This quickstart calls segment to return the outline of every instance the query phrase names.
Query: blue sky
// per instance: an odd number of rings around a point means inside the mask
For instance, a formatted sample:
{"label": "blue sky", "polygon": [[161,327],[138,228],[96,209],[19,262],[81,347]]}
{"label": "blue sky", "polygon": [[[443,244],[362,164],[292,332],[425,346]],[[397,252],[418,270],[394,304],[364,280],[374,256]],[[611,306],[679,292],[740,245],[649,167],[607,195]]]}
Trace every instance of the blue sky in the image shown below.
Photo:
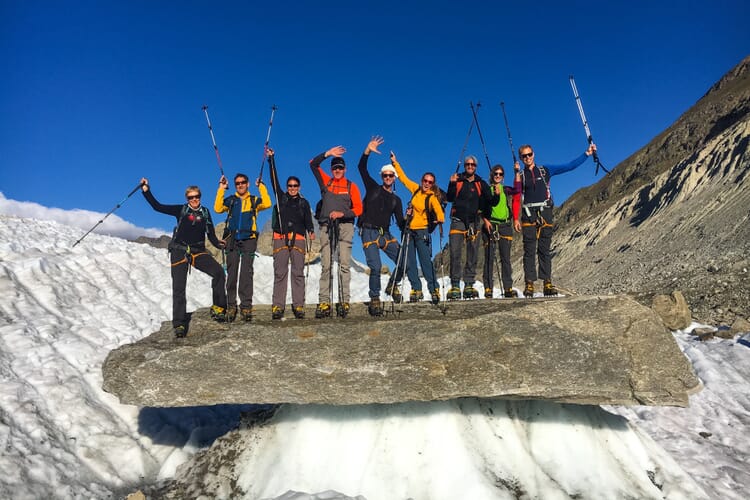
{"label": "blue sky", "polygon": [[[532,4],[493,2],[300,2],[0,1],[0,152],[0,189],[7,198],[67,209],[79,208],[106,213],[146,175],[159,201],[181,203],[186,184],[199,184],[204,191],[204,203],[212,205],[219,174],[201,105],[207,104],[226,172],[257,176],[272,103],[278,107],[271,139],[282,177],[292,174],[302,177],[302,192],[315,203],[319,196],[307,163],[314,155],[334,145],[344,144],[351,180],[361,182],[354,166],[372,133],[385,136],[384,153],[393,148],[409,174],[416,178],[425,170],[435,171],[443,188],[456,165],[471,119],[469,101],[482,101],[479,118],[492,163],[512,163],[499,102],[505,101],[515,146],[531,142],[541,163],[565,163],[585,150],[586,140],[567,76],[574,74],[603,163],[611,168],[648,142],[694,104],[717,79],[750,52],[749,9],[747,1],[677,2],[536,2]],[[116,213],[138,226],[171,229],[172,219],[154,212],[138,194]],[[558,202],[597,180],[591,161],[575,171],[553,179],[552,190]],[[478,135],[472,134],[468,150],[482,159],[481,175],[487,171]],[[387,155],[371,158],[371,172],[387,162]]]}

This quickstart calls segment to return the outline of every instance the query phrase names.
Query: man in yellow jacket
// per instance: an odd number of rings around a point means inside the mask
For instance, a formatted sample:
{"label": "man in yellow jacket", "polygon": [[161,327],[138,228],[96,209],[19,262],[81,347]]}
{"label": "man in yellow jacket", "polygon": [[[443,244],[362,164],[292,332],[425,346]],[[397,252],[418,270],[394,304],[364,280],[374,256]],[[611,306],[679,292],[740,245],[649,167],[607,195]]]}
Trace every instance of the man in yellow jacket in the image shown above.
{"label": "man in yellow jacket", "polygon": [[422,175],[420,184],[410,180],[405,173],[396,158],[395,154],[391,151],[391,162],[395,169],[398,178],[410,192],[412,196],[407,208],[406,241],[406,263],[407,275],[411,285],[410,302],[417,302],[423,299],[422,283],[419,278],[416,263],[418,257],[421,269],[431,295],[432,304],[438,304],[440,300],[440,292],[432,262],[432,256],[431,235],[428,229],[430,212],[434,213],[438,223],[444,223],[444,213],[440,203],[434,174],[428,171]]}
{"label": "man in yellow jacket", "polygon": [[224,197],[229,185],[226,176],[221,177],[215,199],[214,210],[218,213],[227,213],[227,220],[223,239],[226,241],[227,287],[227,321],[233,321],[237,315],[237,294],[240,300],[240,313],[243,320],[248,321],[252,320],[253,274],[253,263],[256,250],[258,233],[256,221],[258,212],[271,207],[271,200],[267,190],[261,179],[255,180],[261,197],[251,195],[248,190],[250,180],[246,174],[238,173],[234,178],[236,193]]}

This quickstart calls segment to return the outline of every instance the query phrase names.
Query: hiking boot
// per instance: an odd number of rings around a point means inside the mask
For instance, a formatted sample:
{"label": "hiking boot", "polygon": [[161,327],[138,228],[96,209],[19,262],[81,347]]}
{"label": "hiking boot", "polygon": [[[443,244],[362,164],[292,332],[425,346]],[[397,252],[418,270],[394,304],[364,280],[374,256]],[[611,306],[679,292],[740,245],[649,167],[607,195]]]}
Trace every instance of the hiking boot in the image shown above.
{"label": "hiking boot", "polygon": [[215,305],[211,306],[210,315],[212,319],[218,322],[226,322],[227,317],[225,308],[218,306]]}
{"label": "hiking boot", "polygon": [[252,320],[253,315],[253,311],[251,307],[249,308],[241,308],[240,311],[240,315],[243,321],[244,321],[248,322]]}
{"label": "hiking boot", "polygon": [[524,296],[530,298],[534,296],[534,282],[530,281],[526,281],[524,292]]}
{"label": "hiking boot", "polygon": [[471,285],[469,285],[464,287],[463,292],[463,298],[466,299],[475,299],[479,298],[479,296],[478,291]]}
{"label": "hiking boot", "polygon": [[493,289],[491,288],[485,288],[484,295],[485,298],[490,299],[493,297]]}
{"label": "hiking boot", "polygon": [[558,291],[556,287],[554,286],[550,280],[545,280],[544,285],[543,292],[544,296],[556,296],[558,295]]}
{"label": "hiking boot", "polygon": [[183,338],[186,336],[187,330],[185,326],[183,325],[179,325],[175,327],[174,328],[174,332],[175,338]]}
{"label": "hiking boot", "polygon": [[227,322],[234,322],[236,318],[238,310],[237,311],[237,306],[228,306],[226,312],[226,318]]}
{"label": "hiking boot", "polygon": [[330,304],[323,302],[316,307],[315,316],[318,319],[331,317],[331,309]]}
{"label": "hiking boot", "polygon": [[433,305],[437,305],[440,301],[440,290],[441,289],[437,288],[432,292],[431,297],[431,302]]}
{"label": "hiking boot", "polygon": [[340,317],[344,318],[348,315],[350,308],[350,304],[346,302],[342,303],[337,303],[336,306],[336,315]]}
{"label": "hiking boot", "polygon": [[409,302],[414,303],[423,300],[423,292],[420,290],[412,290],[411,289]]}
{"label": "hiking boot", "polygon": [[302,306],[294,306],[293,309],[294,317],[297,319],[304,319],[305,315],[304,307]]}
{"label": "hiking boot", "polygon": [[278,306],[272,306],[272,319],[275,320],[279,320],[283,318],[284,314],[284,310],[282,307]]}
{"label": "hiking boot", "polygon": [[383,312],[383,308],[380,299],[376,297],[372,297],[368,306],[368,313],[372,316],[382,316]]}
{"label": "hiking boot", "polygon": [[518,297],[518,294],[516,290],[512,288],[506,288],[504,292],[504,297],[507,298],[514,298]]}
{"label": "hiking boot", "polygon": [[394,285],[395,286],[386,288],[386,293],[391,296],[393,302],[398,304],[403,302],[403,297],[398,287]]}
{"label": "hiking boot", "polygon": [[460,300],[461,298],[461,291],[459,287],[457,286],[452,286],[448,292],[447,295],[447,300],[451,301],[456,300]]}

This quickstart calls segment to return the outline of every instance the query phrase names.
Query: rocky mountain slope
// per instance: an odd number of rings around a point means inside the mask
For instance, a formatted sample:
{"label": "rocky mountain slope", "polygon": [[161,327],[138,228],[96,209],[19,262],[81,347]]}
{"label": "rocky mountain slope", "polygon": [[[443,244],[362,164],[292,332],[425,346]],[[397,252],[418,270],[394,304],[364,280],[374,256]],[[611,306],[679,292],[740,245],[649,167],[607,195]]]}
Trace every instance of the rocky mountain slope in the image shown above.
{"label": "rocky mountain slope", "polygon": [[579,293],[631,293],[648,302],[652,295],[678,289],[684,291],[696,319],[717,324],[730,324],[738,317],[750,317],[750,191],[748,185],[750,130],[750,60],[749,56],[715,84],[706,95],[664,132],[623,162],[596,184],[577,192],[558,209],[554,244],[554,276],[558,283]]}

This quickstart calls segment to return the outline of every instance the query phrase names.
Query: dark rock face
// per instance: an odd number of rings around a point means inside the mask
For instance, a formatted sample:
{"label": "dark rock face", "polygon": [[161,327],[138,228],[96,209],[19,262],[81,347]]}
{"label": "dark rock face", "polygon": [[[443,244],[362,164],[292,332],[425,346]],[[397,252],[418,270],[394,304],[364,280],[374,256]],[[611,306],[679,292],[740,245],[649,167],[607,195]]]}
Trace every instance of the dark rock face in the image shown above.
{"label": "dark rock face", "polygon": [[206,311],[195,312],[187,339],[174,340],[169,324],[147,338],[112,351],[103,365],[105,391],[115,394],[123,403],[158,407],[208,405],[224,403],[312,403],[342,405],[443,400],[467,396],[536,399],[582,404],[631,404],[687,406],[688,393],[699,389],[699,381],[656,313],[623,295],[524,300],[482,300],[449,305],[445,315],[429,304],[401,305],[403,312],[376,319],[368,317],[364,306],[358,303],[346,319],[270,321],[260,320],[249,323],[228,325],[211,322]]}
{"label": "dark rock face", "polygon": [[[750,60],[749,56],[726,75],[670,127],[592,186],[578,191],[563,204],[555,215],[557,223],[553,243],[555,280],[564,287],[582,294],[630,293],[643,304],[650,304],[654,295],[682,291],[695,318],[702,322],[728,327],[738,318],[750,319],[750,185]],[[521,270],[520,264],[514,264],[514,269]]]}

